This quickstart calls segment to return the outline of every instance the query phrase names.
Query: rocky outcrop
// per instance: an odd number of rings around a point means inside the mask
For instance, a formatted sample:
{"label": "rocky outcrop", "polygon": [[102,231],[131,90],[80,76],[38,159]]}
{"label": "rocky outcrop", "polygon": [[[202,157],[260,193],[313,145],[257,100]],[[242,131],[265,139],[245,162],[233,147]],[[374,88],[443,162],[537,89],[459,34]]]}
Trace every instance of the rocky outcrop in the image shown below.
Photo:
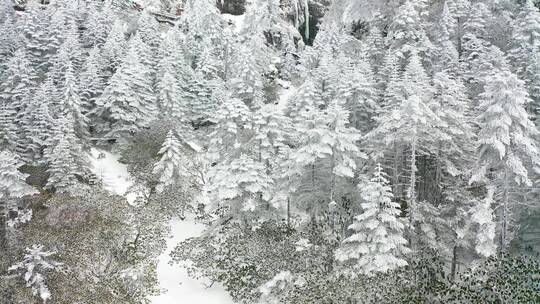
{"label": "rocky outcrop", "polygon": [[220,10],[222,14],[241,15],[245,13],[246,9],[246,0],[217,0],[217,5]]}

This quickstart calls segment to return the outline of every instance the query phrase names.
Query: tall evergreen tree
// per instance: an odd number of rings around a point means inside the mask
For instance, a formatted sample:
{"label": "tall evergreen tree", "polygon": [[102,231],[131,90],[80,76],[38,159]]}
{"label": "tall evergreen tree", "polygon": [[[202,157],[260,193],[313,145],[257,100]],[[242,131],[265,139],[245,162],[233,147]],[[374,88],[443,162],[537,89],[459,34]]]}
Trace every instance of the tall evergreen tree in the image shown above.
{"label": "tall evergreen tree", "polygon": [[373,177],[370,181],[359,186],[363,200],[362,205],[363,213],[354,217],[354,222],[348,227],[353,231],[352,235],[346,238],[335,254],[337,260],[341,262],[348,262],[346,271],[356,274],[363,274],[372,275],[377,272],[387,272],[408,265],[405,256],[411,251],[407,246],[407,241],[403,236],[405,225],[399,217],[401,212],[399,204],[394,201],[387,177],[379,163]]}
{"label": "tall evergreen tree", "polygon": [[161,156],[160,160],[155,164],[153,172],[158,177],[159,183],[156,188],[158,192],[161,192],[168,186],[174,185],[178,187],[187,187],[189,183],[188,179],[189,173],[188,163],[186,159],[189,157],[182,146],[182,144],[175,131],[170,130],[167,135],[165,140],[158,154]]}
{"label": "tall evergreen tree", "polygon": [[500,225],[500,235],[499,247],[502,252],[507,250],[510,239],[510,231],[512,220],[512,213],[516,200],[512,193],[512,189],[517,185],[532,185],[526,165],[526,161],[532,161],[534,165],[539,163],[537,146],[533,138],[538,132],[528,116],[525,107],[530,100],[524,86],[524,82],[508,70],[504,70],[495,74],[491,80],[486,86],[485,92],[481,95],[482,101],[478,109],[481,114],[477,117],[481,128],[478,137],[478,142],[481,171],[487,174],[488,170],[495,170],[487,178],[496,184],[500,211],[499,221]]}

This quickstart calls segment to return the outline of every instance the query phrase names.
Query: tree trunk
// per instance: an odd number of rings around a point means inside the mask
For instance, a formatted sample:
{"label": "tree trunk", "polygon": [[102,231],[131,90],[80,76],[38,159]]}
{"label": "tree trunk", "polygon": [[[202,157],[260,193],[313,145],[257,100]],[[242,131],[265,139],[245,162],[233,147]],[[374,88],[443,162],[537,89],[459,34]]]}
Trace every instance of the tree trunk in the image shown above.
{"label": "tree trunk", "polygon": [[414,138],[411,145],[411,174],[410,179],[409,198],[409,202],[408,206],[409,212],[409,248],[413,251],[413,241],[414,219],[414,210],[416,202],[416,138]]}
{"label": "tree trunk", "polygon": [[4,200],[0,200],[0,257],[4,256],[7,251],[7,232],[6,228],[7,220],[7,214],[8,214],[6,201]]}
{"label": "tree trunk", "polygon": [[501,226],[500,245],[499,243],[501,254],[505,253],[507,244],[507,237],[509,214],[508,216],[509,198],[509,189],[508,174],[508,170],[505,166],[504,173],[504,177],[503,192],[502,201],[503,205],[501,209]]}
{"label": "tree trunk", "polygon": [[310,34],[309,21],[310,23],[309,16],[309,0],[305,0],[305,23],[306,25],[305,30],[305,34],[306,40],[309,40],[310,38]]}
{"label": "tree trunk", "polygon": [[392,175],[393,183],[393,187],[394,195],[397,197],[401,197],[401,193],[399,193],[399,164],[398,159],[399,161],[400,152],[398,146],[396,145],[394,153],[393,168],[393,177]]}
{"label": "tree trunk", "polygon": [[456,275],[457,269],[457,256],[458,246],[456,243],[453,248],[452,258],[451,271],[451,281],[454,282],[455,282]]}

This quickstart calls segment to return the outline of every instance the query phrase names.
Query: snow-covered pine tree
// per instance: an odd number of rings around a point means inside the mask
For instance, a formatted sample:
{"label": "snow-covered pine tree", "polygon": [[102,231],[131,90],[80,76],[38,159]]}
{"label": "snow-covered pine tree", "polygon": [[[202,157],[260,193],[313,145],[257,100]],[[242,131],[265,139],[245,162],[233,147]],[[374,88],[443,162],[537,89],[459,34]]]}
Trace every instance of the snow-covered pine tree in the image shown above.
{"label": "snow-covered pine tree", "polygon": [[48,93],[48,83],[42,84],[33,97],[31,107],[25,116],[25,132],[29,141],[28,144],[28,149],[34,161],[40,163],[44,162],[43,157],[44,148],[48,147],[49,141],[52,135],[51,133],[53,118],[50,112],[50,108],[49,108],[51,97]]}
{"label": "snow-covered pine tree", "polygon": [[141,40],[146,44],[146,49],[143,51],[148,54],[145,57],[141,52],[141,56],[143,63],[147,60],[152,72],[156,73],[155,72],[156,67],[158,62],[159,47],[161,43],[161,33],[160,29],[159,24],[156,19],[148,10],[144,10],[139,16],[138,23],[137,34],[140,35]]}
{"label": "snow-covered pine tree", "polygon": [[177,77],[178,74],[175,69],[172,56],[167,56],[160,60],[157,87],[157,99],[160,116],[168,119],[172,119],[186,123],[189,121],[188,116],[188,110],[186,97],[184,92]]}
{"label": "snow-covered pine tree", "polygon": [[58,253],[54,251],[45,251],[43,246],[36,244],[30,248],[26,248],[26,253],[23,260],[21,262],[17,263],[9,268],[9,272],[21,272],[21,276],[23,277],[27,287],[31,288],[32,294],[39,297],[44,304],[51,298],[51,293],[48,287],[46,273],[51,272],[58,271],[63,264],[52,259],[52,257]]}
{"label": "snow-covered pine tree", "polygon": [[[6,125],[7,135],[6,140],[11,141],[16,152],[26,161],[30,161],[32,157],[28,150],[29,141],[25,132],[27,128],[25,126],[27,111],[31,110],[32,102],[32,97],[34,93],[37,81],[37,77],[35,71],[26,57],[25,51],[21,49],[16,51],[8,62],[8,67],[3,77],[2,83],[0,83],[0,99],[3,104],[3,118]],[[17,128],[15,136],[13,136],[13,128]],[[10,118],[13,121],[9,122]]]}
{"label": "snow-covered pine tree", "polygon": [[426,60],[432,59],[429,57],[433,47],[429,38],[426,32],[427,25],[426,16],[427,18],[426,4],[424,0],[411,0],[405,2],[397,9],[397,13],[394,17],[389,27],[388,37],[389,37],[390,48],[398,51],[404,53],[411,51],[416,51],[423,55],[423,59]]}
{"label": "snow-covered pine tree", "polygon": [[535,105],[532,113],[538,113],[537,109],[540,105],[540,78],[537,73],[540,69],[540,64],[538,59],[540,51],[540,14],[539,10],[534,4],[532,0],[525,0],[520,7],[515,20],[514,30],[508,55],[512,63],[514,70],[521,79],[525,81],[530,96],[533,100]]}
{"label": "snow-covered pine tree", "polygon": [[238,52],[238,58],[242,58],[236,67],[236,71],[233,73],[237,76],[232,79],[232,85],[235,91],[235,94],[249,106],[256,106],[255,102],[261,102],[261,100],[256,101],[257,97],[256,95],[261,92],[263,85],[262,72],[259,65],[257,64],[256,59],[247,46],[243,46]]}
{"label": "snow-covered pine tree", "polygon": [[485,198],[481,201],[477,201],[475,205],[470,211],[472,223],[476,226],[476,240],[475,251],[481,256],[488,257],[496,254],[497,247],[496,244],[496,226],[494,212],[491,206],[495,204],[494,198],[495,188],[491,186],[487,188],[487,193]]}
{"label": "snow-covered pine tree", "polygon": [[533,122],[529,118],[524,106],[531,102],[526,90],[524,81],[520,80],[517,76],[508,70],[503,70],[495,73],[485,87],[485,92],[481,94],[481,103],[478,109],[479,115],[477,119],[480,125],[480,131],[478,135],[478,143],[481,172],[494,171],[487,176],[497,187],[498,204],[500,211],[499,221],[500,225],[499,230],[499,249],[504,253],[507,249],[511,238],[510,234],[514,207],[521,199],[514,196],[512,189],[517,185],[531,186],[528,169],[525,164],[528,160],[535,164],[539,164],[537,145],[533,138],[539,133]]}
{"label": "snow-covered pine tree", "polygon": [[105,88],[105,82],[104,67],[100,49],[96,46],[90,50],[88,57],[87,57],[80,74],[80,96],[83,107],[81,110],[83,114],[87,115],[89,113],[94,110],[97,98],[102,94]]}
{"label": "snow-covered pine tree", "polygon": [[2,75],[4,71],[6,62],[9,60],[10,56],[17,48],[18,29],[14,23],[14,13],[10,12],[6,12],[3,18],[1,16],[0,19],[4,21],[0,23],[0,31],[4,34],[0,36],[0,75]]}
{"label": "snow-covered pine tree", "polygon": [[109,136],[117,138],[137,131],[141,128],[147,126],[154,116],[154,96],[149,93],[154,90],[149,85],[145,75],[147,75],[145,66],[140,62],[137,50],[132,47],[127,53],[120,67],[115,73],[111,79],[103,94],[98,98],[95,112],[103,121],[98,127],[98,131],[103,132],[107,132]]}
{"label": "snow-covered pine tree", "polygon": [[22,197],[26,195],[31,195],[37,193],[35,189],[24,182],[28,175],[19,172],[18,170],[23,164],[17,155],[7,150],[0,151],[0,252],[7,254],[4,250],[8,248],[7,244],[6,231],[7,216],[9,211],[9,207],[8,202],[10,199]]}
{"label": "snow-covered pine tree", "polygon": [[211,141],[209,149],[210,158],[212,161],[223,160],[228,157],[231,158],[238,157],[240,153],[248,153],[242,149],[248,147],[241,145],[251,138],[251,133],[253,122],[253,114],[244,102],[237,98],[229,97],[212,116],[212,120],[217,123],[216,129],[211,133]]}
{"label": "snow-covered pine tree", "polygon": [[149,44],[149,43],[142,40],[142,35],[139,33],[134,34],[128,42],[129,48],[137,50],[141,64],[145,70],[145,79],[149,86],[154,86],[156,81],[157,55],[157,50],[153,49]]}
{"label": "snow-covered pine tree", "polygon": [[436,40],[437,44],[436,49],[436,53],[439,59],[436,62],[438,71],[445,69],[452,74],[458,73],[459,65],[459,54],[455,44],[456,38],[455,40],[457,29],[457,23],[453,16],[452,16],[448,7],[448,2],[444,1],[443,9],[440,16]]}
{"label": "snow-covered pine tree", "polygon": [[212,206],[217,213],[223,218],[229,217],[240,218],[253,214],[257,215],[257,211],[267,210],[273,187],[273,180],[266,172],[266,168],[263,164],[244,154],[240,154],[238,157],[217,165],[214,169],[210,177],[209,190],[213,200]]}
{"label": "snow-covered pine tree", "polygon": [[[67,23],[66,12],[63,8],[57,7],[57,4],[52,6],[47,6],[47,11],[50,11],[50,21],[48,25],[48,29],[45,35],[45,45],[47,49],[45,55],[44,68],[43,70],[48,72],[51,67],[55,64],[55,58],[56,58],[61,46],[65,41],[67,35],[66,34]],[[66,51],[66,48],[63,49]]]}
{"label": "snow-covered pine tree", "polygon": [[[408,213],[411,228],[414,221],[414,213],[417,202],[417,193],[416,189],[417,175],[416,158],[421,154],[428,154],[436,148],[438,141],[447,141],[452,138],[445,132],[446,124],[440,117],[433,112],[433,89],[417,54],[413,52],[409,59],[409,63],[399,81],[400,94],[404,98],[400,103],[384,108],[380,115],[375,118],[379,125],[367,135],[368,140],[373,143],[377,153],[388,157],[401,150],[406,148],[410,154],[407,158],[409,163],[409,185],[407,193]],[[395,186],[400,183],[398,178],[402,173],[398,164],[399,158],[395,156],[391,163],[394,170],[392,178]],[[401,196],[403,193],[394,193],[395,196]],[[387,148],[381,150],[381,146]],[[412,243],[412,235],[409,239]]]}
{"label": "snow-covered pine tree", "polygon": [[408,265],[405,256],[410,252],[404,234],[405,225],[400,218],[400,205],[393,200],[393,196],[386,173],[382,169],[379,163],[372,179],[358,186],[363,200],[361,204],[363,213],[354,217],[354,222],[348,227],[354,233],[345,239],[335,253],[336,261],[345,262],[348,267],[344,271],[354,274],[372,275],[377,272],[387,272]]}
{"label": "snow-covered pine tree", "polygon": [[315,102],[322,99],[308,81],[302,89],[289,111],[297,129],[294,135],[296,148],[291,154],[291,159],[295,165],[293,169],[300,179],[300,186],[296,194],[301,202],[306,202],[312,205],[308,208],[312,211],[312,216],[316,216],[321,208],[323,202],[330,203],[338,196],[336,192],[341,182],[353,177],[357,159],[365,156],[360,151],[356,144],[360,137],[360,132],[354,128],[349,126],[349,113],[343,106],[343,100],[333,99],[323,112]]}
{"label": "snow-covered pine tree", "polygon": [[369,29],[369,33],[365,39],[365,48],[370,64],[374,68],[374,72],[377,73],[379,72],[379,67],[383,64],[384,55],[385,43],[383,39],[383,35],[381,31],[377,26],[374,26]]}
{"label": "snow-covered pine tree", "polygon": [[160,160],[155,164],[153,172],[158,177],[158,184],[155,189],[159,192],[161,192],[167,187],[173,185],[177,187],[189,187],[189,182],[188,178],[190,175],[189,171],[190,169],[186,158],[190,157],[182,146],[183,144],[174,130],[170,130],[167,135],[165,140],[158,154],[161,156]]}
{"label": "snow-covered pine tree", "polygon": [[108,75],[112,75],[117,70],[121,63],[124,57],[125,51],[127,47],[127,43],[125,37],[125,26],[123,20],[117,20],[112,27],[103,46],[102,50],[102,54],[106,63],[107,70],[106,71]]}
{"label": "snow-covered pine tree", "polygon": [[24,46],[27,51],[26,57],[31,63],[32,67],[38,71],[44,73],[49,65],[50,63],[46,61],[49,48],[51,47],[47,32],[51,31],[48,27],[48,19],[45,15],[46,11],[40,2],[36,1],[29,1],[25,9],[27,16],[27,21],[22,24],[21,36],[24,40]]}
{"label": "snow-covered pine tree", "polygon": [[87,3],[88,9],[88,16],[85,21],[86,30],[83,33],[82,40],[85,47],[102,47],[105,43],[108,34],[112,28],[112,21],[114,20],[113,13],[110,1],[105,1],[101,2],[91,2]]}
{"label": "snow-covered pine tree", "polygon": [[79,140],[75,135],[73,118],[67,115],[61,114],[54,122],[55,127],[53,131],[53,136],[51,140],[51,144],[45,151],[45,159],[47,160],[49,177],[46,186],[49,189],[54,189],[58,192],[62,192],[71,193],[75,190],[74,186],[78,184],[78,177],[84,176],[84,169],[82,165],[85,160],[84,153],[80,145]]}
{"label": "snow-covered pine tree", "polygon": [[374,76],[368,61],[362,58],[359,60],[344,60],[344,64],[342,76],[342,80],[338,86],[336,98],[344,102],[345,108],[349,111],[351,124],[357,129],[365,132],[372,129],[372,118],[375,114],[377,107],[376,102],[379,96],[378,90],[376,89]]}
{"label": "snow-covered pine tree", "polygon": [[80,138],[85,138],[89,136],[88,125],[88,118],[84,114],[84,109],[89,108],[89,105],[84,105],[81,99],[78,85],[74,74],[73,67],[70,61],[68,61],[64,78],[65,81],[64,86],[61,110],[65,116],[70,117],[73,121],[75,134]]}

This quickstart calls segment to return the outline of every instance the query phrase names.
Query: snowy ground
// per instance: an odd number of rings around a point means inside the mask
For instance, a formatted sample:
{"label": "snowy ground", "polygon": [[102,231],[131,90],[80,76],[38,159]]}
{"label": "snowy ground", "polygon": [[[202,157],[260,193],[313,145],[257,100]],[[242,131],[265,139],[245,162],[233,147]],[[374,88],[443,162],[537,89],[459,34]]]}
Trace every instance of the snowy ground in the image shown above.
{"label": "snowy ground", "polygon": [[153,299],[153,304],[232,304],[233,301],[223,288],[216,283],[210,288],[206,289],[201,282],[189,278],[185,269],[181,268],[177,265],[170,266],[168,263],[170,259],[169,252],[181,241],[187,238],[199,235],[203,231],[204,226],[196,223],[192,220],[187,219],[186,221],[177,220],[172,223],[172,227],[173,236],[168,242],[168,249],[163,255],[158,265],[158,273],[162,288],[168,289],[167,292]]}
{"label": "snowy ground", "polygon": [[[158,265],[158,275],[161,287],[167,290],[167,292],[153,299],[152,304],[233,304],[232,300],[225,290],[216,283],[212,288],[205,288],[203,283],[188,277],[186,270],[177,265],[172,266],[167,263],[170,261],[169,253],[179,242],[188,238],[196,236],[203,232],[204,226],[196,223],[191,219],[186,219],[185,221],[175,220],[171,223],[172,236],[168,241],[168,247],[166,251],[162,256]],[[94,148],[90,152],[90,161],[92,170],[102,182],[105,189],[115,194],[124,195],[131,202],[136,198],[135,194],[127,193],[128,189],[133,183],[126,166],[119,162],[119,156],[108,151]]]}

